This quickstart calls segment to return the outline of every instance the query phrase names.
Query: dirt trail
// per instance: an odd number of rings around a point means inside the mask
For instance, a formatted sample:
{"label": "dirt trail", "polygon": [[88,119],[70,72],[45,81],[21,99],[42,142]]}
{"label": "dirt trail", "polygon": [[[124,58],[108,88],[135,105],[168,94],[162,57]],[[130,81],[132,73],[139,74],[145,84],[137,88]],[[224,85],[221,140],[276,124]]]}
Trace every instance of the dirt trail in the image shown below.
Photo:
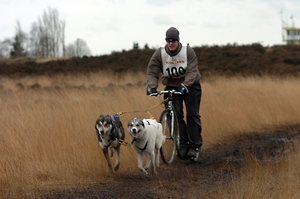
{"label": "dirt trail", "polygon": [[256,159],[260,161],[266,161],[277,162],[284,156],[292,153],[296,142],[300,140],[300,124],[282,127],[274,131],[267,132],[263,134],[255,134],[247,135],[235,138],[234,144],[218,145],[203,151],[199,162],[193,163],[188,160],[182,161],[178,159],[171,165],[165,165],[162,163],[158,171],[159,175],[154,179],[148,179],[139,172],[134,173],[129,175],[125,173],[118,173],[111,178],[105,179],[105,182],[99,182],[81,187],[74,191],[45,195],[41,198],[58,198],[65,199],[70,198],[75,199],[127,198],[205,198],[220,187],[230,183],[233,176],[238,176],[239,168],[247,163],[245,157],[249,153],[255,155]]}

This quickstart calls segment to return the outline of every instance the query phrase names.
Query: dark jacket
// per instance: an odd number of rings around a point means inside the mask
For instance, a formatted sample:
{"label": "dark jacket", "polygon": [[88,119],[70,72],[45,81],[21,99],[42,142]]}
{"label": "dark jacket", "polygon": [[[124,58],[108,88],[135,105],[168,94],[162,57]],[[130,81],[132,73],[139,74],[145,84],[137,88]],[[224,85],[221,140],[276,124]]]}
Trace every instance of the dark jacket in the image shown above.
{"label": "dark jacket", "polygon": [[[178,87],[183,83],[184,84],[188,87],[195,83],[201,82],[200,81],[201,76],[198,68],[198,62],[197,57],[193,49],[188,45],[187,46],[187,65],[185,77],[177,79],[170,78],[162,76],[162,83],[167,86]],[[149,88],[157,88],[158,84],[159,76],[161,74],[163,74],[163,67],[161,53],[161,48],[160,48],[155,51],[150,60],[147,67],[147,84]],[[180,52],[182,48],[182,44],[180,42],[175,52],[170,52],[166,44],[165,49],[167,53],[171,56],[175,56],[176,55]]]}

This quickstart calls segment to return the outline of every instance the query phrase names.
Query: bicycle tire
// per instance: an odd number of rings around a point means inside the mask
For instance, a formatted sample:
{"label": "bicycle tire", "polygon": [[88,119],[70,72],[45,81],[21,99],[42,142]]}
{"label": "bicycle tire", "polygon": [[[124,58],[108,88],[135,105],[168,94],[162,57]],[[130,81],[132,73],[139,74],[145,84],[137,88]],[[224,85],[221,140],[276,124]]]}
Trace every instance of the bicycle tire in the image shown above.
{"label": "bicycle tire", "polygon": [[167,164],[172,164],[175,158],[176,153],[179,149],[179,127],[177,119],[176,114],[173,109],[174,117],[174,127],[173,136],[171,133],[171,124],[167,121],[171,121],[170,114],[170,110],[164,110],[161,115],[160,118],[159,122],[162,124],[163,133],[165,138],[165,141],[162,146],[160,150],[160,152],[163,162]]}
{"label": "bicycle tire", "polygon": [[178,155],[180,151],[179,152],[180,148],[180,139],[179,126],[178,119],[175,111],[173,108],[174,112],[174,129],[176,130],[174,130],[176,137],[175,139],[176,143],[176,149]]}

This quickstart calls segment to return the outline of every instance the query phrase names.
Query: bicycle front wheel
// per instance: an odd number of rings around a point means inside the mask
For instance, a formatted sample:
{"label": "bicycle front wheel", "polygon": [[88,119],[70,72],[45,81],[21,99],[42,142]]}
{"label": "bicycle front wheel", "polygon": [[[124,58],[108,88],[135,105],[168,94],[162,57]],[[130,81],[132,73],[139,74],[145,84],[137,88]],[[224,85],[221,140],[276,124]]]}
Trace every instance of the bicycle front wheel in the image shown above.
{"label": "bicycle front wheel", "polygon": [[[165,138],[165,141],[162,146],[160,150],[161,156],[163,161],[167,164],[172,164],[174,160],[176,153],[176,146],[178,141],[179,143],[179,140],[177,140],[179,135],[178,130],[178,126],[177,117],[176,119],[175,113],[168,110],[164,110],[161,115],[160,118],[159,122],[162,124],[163,134]],[[173,122],[172,124],[172,119],[171,115],[173,115]]]}

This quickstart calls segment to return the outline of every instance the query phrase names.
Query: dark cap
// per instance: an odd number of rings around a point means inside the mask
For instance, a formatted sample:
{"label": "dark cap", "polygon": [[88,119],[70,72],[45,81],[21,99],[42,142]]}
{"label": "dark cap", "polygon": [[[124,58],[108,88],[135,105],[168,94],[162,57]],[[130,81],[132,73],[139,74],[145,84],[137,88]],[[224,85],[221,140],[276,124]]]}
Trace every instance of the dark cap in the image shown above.
{"label": "dark cap", "polygon": [[179,41],[179,31],[174,27],[170,27],[166,32],[166,40],[171,39],[175,39],[173,40]]}

